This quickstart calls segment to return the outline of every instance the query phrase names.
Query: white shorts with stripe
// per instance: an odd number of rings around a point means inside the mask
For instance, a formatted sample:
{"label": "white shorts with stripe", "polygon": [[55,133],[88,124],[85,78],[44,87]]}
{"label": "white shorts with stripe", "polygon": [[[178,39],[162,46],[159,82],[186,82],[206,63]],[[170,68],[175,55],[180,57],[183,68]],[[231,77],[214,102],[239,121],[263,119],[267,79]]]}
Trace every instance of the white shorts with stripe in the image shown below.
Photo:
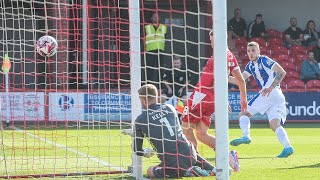
{"label": "white shorts with stripe", "polygon": [[266,111],[269,121],[273,119],[278,119],[280,120],[282,125],[285,123],[286,119],[286,104],[285,98],[280,87],[275,87],[271,92],[268,97],[266,96],[262,96],[260,92],[249,101],[247,111],[248,112],[252,115],[259,113],[263,115]]}

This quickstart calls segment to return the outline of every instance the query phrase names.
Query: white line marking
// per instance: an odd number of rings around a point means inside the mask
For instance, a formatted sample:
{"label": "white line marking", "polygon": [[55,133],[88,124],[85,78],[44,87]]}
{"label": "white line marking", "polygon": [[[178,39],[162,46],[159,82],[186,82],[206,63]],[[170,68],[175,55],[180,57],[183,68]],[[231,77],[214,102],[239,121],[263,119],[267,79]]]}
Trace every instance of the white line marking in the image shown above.
{"label": "white line marking", "polygon": [[24,132],[28,135],[34,138],[36,138],[53,145],[57,147],[62,148],[81,156],[86,157],[91,160],[102,164],[106,166],[110,166],[110,167],[119,171],[126,171],[120,167],[118,167],[114,166],[107,162],[97,158],[89,155],[68,147],[57,143],[38,136],[31,133],[26,132],[21,130],[21,129],[15,127],[15,129],[23,133]]}

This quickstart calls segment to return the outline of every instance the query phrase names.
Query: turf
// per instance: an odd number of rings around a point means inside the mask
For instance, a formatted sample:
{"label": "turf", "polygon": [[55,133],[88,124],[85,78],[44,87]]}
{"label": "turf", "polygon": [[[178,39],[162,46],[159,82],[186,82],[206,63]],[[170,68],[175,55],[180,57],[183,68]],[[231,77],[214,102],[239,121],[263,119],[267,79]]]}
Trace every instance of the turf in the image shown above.
{"label": "turf", "polygon": [[[0,152],[0,176],[6,176],[4,156],[6,157],[6,164],[9,175],[46,174],[85,172],[114,171],[124,169],[131,164],[131,139],[127,136],[121,134],[118,128],[111,128],[97,127],[68,128],[54,129],[30,129],[23,131],[10,129],[2,130],[0,136],[3,141],[3,145]],[[295,151],[293,155],[285,159],[274,158],[281,152],[282,147],[274,134],[267,124],[253,124],[251,131],[252,141],[250,145],[242,145],[235,147],[230,147],[238,152],[240,159],[241,167],[241,171],[237,173],[233,173],[230,179],[250,179],[254,180],[273,179],[319,179],[320,161],[319,163],[320,137],[320,124],[286,124],[285,127]],[[119,174],[117,175],[103,175],[85,176],[86,178],[101,179],[135,179],[126,174]],[[215,152],[201,144],[199,153],[213,163],[214,163]],[[146,172],[147,167],[159,163],[156,157],[149,159],[143,158],[143,171]],[[231,139],[239,137],[241,133],[237,125],[231,125],[229,134]],[[212,177],[205,178],[192,178],[195,179],[212,179]],[[214,128],[210,128],[210,133],[214,133]],[[78,177],[67,177],[69,179],[78,179]],[[144,146],[149,146],[146,142]]]}

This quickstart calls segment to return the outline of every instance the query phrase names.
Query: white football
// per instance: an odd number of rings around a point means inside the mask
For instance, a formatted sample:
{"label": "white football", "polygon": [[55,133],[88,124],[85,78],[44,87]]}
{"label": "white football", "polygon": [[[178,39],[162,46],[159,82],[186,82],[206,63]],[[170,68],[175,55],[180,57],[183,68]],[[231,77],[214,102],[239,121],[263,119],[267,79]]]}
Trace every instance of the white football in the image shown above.
{"label": "white football", "polygon": [[56,40],[51,36],[46,35],[39,38],[36,44],[36,49],[38,53],[42,56],[46,57],[50,57],[54,55],[57,51],[58,47],[58,44]]}

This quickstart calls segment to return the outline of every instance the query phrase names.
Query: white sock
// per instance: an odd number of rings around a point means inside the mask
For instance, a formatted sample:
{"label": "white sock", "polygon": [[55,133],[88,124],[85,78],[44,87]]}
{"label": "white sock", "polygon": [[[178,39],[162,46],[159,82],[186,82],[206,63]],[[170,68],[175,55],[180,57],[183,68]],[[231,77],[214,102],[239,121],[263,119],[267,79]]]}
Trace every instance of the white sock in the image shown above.
{"label": "white sock", "polygon": [[250,126],[251,128],[250,120],[248,116],[242,115],[239,119],[239,124],[242,131],[243,137],[247,137],[250,138]]}
{"label": "white sock", "polygon": [[212,169],[212,172],[215,174],[217,174],[217,171],[215,167]]}
{"label": "white sock", "polygon": [[284,148],[287,148],[291,146],[289,141],[288,136],[285,130],[282,126],[279,126],[275,131],[276,134],[280,143],[282,144]]}

